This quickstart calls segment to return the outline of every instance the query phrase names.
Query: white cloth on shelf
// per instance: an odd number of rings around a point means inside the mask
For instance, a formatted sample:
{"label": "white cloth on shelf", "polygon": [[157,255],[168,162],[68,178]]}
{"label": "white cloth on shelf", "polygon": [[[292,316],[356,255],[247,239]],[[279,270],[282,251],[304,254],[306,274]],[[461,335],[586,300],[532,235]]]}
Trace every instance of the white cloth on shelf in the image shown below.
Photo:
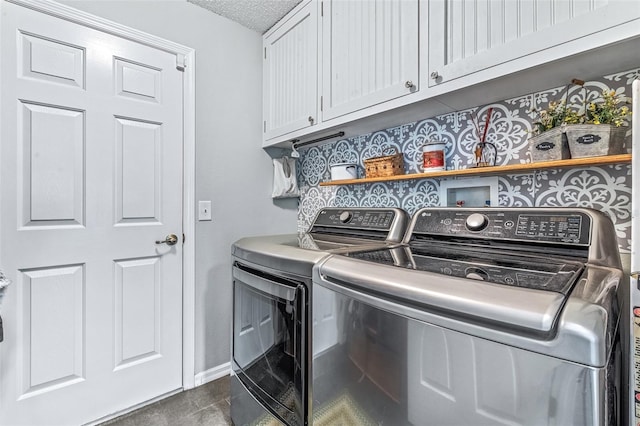
{"label": "white cloth on shelf", "polygon": [[274,171],[273,187],[272,198],[282,198],[299,197],[300,194],[297,182],[296,169],[296,161],[294,158],[286,157],[273,159]]}
{"label": "white cloth on shelf", "polygon": [[4,295],[6,288],[11,282],[4,274],[2,270],[0,268],[0,309],[2,305],[2,299]]}

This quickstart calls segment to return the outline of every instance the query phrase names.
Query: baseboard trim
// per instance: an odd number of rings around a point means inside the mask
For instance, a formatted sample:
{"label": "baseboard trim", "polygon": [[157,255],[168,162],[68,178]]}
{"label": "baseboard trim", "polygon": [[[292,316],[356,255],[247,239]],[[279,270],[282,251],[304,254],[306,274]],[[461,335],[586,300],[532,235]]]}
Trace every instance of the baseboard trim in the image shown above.
{"label": "baseboard trim", "polygon": [[156,397],[144,402],[137,404],[125,409],[115,412],[93,421],[83,424],[83,426],[96,426],[104,423],[114,419],[120,417],[126,416],[128,414],[169,397],[178,394],[184,390],[181,388]]}
{"label": "baseboard trim", "polygon": [[199,373],[195,375],[195,386],[199,386],[209,382],[220,378],[230,374],[231,372],[231,366],[230,362],[226,362],[228,363],[222,364],[207,370]]}

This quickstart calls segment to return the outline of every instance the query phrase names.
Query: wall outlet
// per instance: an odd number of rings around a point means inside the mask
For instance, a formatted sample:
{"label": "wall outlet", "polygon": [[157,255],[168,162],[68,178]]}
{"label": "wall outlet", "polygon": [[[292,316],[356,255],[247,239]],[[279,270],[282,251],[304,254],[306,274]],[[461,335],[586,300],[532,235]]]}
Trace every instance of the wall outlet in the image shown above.
{"label": "wall outlet", "polygon": [[211,221],[212,219],[211,208],[211,201],[199,201],[198,208],[198,220],[201,221]]}

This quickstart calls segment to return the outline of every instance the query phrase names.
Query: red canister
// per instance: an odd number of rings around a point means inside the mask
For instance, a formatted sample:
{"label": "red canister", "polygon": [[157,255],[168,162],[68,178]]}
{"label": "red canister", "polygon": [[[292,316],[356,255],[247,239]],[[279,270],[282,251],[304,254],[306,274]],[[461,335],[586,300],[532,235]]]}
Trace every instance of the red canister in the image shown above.
{"label": "red canister", "polygon": [[442,170],[446,170],[445,163],[445,143],[438,141],[431,141],[426,143],[423,147],[423,172],[437,171]]}

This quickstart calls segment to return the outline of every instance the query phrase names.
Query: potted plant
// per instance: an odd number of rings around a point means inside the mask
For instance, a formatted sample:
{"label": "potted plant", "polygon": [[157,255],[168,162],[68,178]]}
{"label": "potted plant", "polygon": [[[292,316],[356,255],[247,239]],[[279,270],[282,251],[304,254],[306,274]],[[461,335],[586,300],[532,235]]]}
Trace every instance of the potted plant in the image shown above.
{"label": "potted plant", "polygon": [[545,110],[538,111],[539,121],[534,122],[534,136],[529,139],[529,146],[533,162],[557,160],[571,158],[564,126],[567,123],[576,123],[580,122],[580,116],[577,110],[572,107],[567,105],[565,100],[559,101],[551,101]]}
{"label": "potted plant", "polygon": [[625,152],[624,141],[628,123],[627,119],[631,114],[622,97],[618,96],[614,90],[603,90],[601,98],[594,102],[589,103],[579,123],[565,127],[570,153],[573,158],[620,154]]}

